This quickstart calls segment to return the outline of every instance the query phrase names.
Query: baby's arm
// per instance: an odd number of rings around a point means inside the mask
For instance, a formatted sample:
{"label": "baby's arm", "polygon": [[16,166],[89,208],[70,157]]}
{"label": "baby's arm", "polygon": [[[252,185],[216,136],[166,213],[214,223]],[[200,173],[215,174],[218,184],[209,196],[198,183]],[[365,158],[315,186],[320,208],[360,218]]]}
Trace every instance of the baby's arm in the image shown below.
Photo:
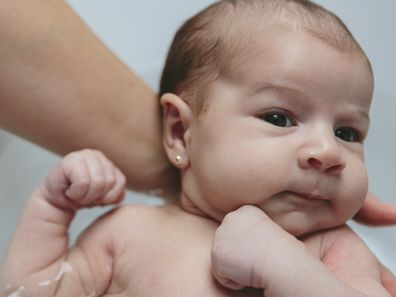
{"label": "baby's arm", "polygon": [[[25,208],[1,270],[0,287],[0,294],[7,296],[14,292],[18,291],[30,297],[38,296],[42,297],[51,296],[86,296],[85,291],[95,289],[95,284],[90,285],[90,274],[93,267],[89,267],[88,260],[91,255],[80,252],[82,249],[76,248],[68,252],[68,228],[78,208],[99,205],[106,205],[120,202],[124,195],[125,177],[101,152],[89,150],[83,150],[66,156],[56,168],[51,172],[46,180],[30,197]],[[105,257],[106,249],[101,247],[106,244],[100,241],[101,235],[97,235],[97,250],[92,251],[92,255],[98,255],[97,261],[91,261],[95,265],[99,265],[101,261],[110,261],[103,264],[111,268],[111,257]],[[66,273],[70,276],[61,282],[62,276]],[[62,291],[67,294],[58,294]],[[94,275],[99,278],[103,276]]]}
{"label": "baby's arm", "polygon": [[[321,254],[314,255],[310,250],[310,245],[319,243],[312,241],[302,242],[286,232],[257,208],[252,206],[245,206],[226,216],[215,235],[212,253],[213,274],[220,283],[229,288],[238,289],[248,286],[263,288],[266,297],[313,296],[317,297],[334,296],[341,297],[390,296],[380,284],[378,262],[357,237],[349,236],[353,242],[344,241],[344,250],[354,253],[356,261],[349,261],[354,265],[342,266],[349,259],[345,256],[341,261],[332,250],[334,263],[338,263],[337,269],[330,270],[321,261]],[[316,247],[324,248],[320,244]]]}

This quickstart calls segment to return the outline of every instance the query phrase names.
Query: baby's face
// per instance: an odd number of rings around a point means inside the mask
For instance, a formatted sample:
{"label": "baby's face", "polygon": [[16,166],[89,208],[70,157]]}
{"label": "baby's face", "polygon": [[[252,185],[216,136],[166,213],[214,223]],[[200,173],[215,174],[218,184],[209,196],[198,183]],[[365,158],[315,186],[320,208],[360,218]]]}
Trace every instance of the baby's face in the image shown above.
{"label": "baby's face", "polygon": [[262,52],[258,49],[252,50],[252,56],[242,60],[241,66],[230,76],[213,82],[208,99],[208,110],[201,118],[193,120],[191,127],[191,140],[187,147],[190,165],[183,173],[183,194],[201,211],[219,220],[227,213],[245,204],[256,205],[286,230],[295,235],[305,234],[317,230],[340,225],[355,214],[362,204],[367,191],[367,176],[364,160],[363,142],[369,127],[368,115],[371,102],[373,83],[367,62],[360,54],[343,52],[308,34],[283,31],[271,43],[270,48]]}

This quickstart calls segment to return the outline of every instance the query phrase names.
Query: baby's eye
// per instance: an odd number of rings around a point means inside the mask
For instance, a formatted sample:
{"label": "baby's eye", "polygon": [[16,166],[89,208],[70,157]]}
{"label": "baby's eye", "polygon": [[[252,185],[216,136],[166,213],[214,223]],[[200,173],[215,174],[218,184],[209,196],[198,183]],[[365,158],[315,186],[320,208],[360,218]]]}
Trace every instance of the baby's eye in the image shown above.
{"label": "baby's eye", "polygon": [[263,120],[276,126],[283,127],[291,127],[296,125],[294,120],[293,120],[291,116],[288,115],[281,111],[273,111],[265,114],[261,116]]}
{"label": "baby's eye", "polygon": [[338,128],[335,132],[336,137],[337,137],[347,142],[357,142],[361,141],[361,138],[359,132],[355,130],[356,129],[341,127],[343,128]]}

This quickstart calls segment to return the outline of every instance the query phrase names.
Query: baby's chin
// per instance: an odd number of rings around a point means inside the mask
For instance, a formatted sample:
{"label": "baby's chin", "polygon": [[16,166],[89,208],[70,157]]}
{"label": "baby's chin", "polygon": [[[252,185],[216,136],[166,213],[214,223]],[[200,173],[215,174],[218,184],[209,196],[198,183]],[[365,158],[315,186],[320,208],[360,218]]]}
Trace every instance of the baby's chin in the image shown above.
{"label": "baby's chin", "polygon": [[336,227],[335,225],[328,225],[322,222],[316,222],[310,218],[301,214],[295,213],[297,214],[291,214],[279,217],[272,217],[273,221],[285,230],[285,231],[298,238],[304,236],[320,231]]}

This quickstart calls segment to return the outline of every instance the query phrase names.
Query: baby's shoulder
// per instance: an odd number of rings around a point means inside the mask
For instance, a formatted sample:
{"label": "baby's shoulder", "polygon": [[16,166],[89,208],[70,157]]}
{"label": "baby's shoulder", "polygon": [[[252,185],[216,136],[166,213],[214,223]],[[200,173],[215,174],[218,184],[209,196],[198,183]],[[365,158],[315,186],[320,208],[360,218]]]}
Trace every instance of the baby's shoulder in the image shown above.
{"label": "baby's shoulder", "polygon": [[111,210],[98,219],[98,222],[102,221],[106,221],[107,224],[116,224],[118,225],[127,222],[129,223],[140,222],[139,226],[140,225],[158,220],[162,216],[164,212],[161,206],[153,206],[142,204],[125,204],[127,205],[122,205]]}
{"label": "baby's shoulder", "polygon": [[103,242],[115,241],[122,242],[126,235],[135,236],[154,225],[159,224],[163,215],[163,211],[161,207],[157,207],[145,205],[134,204],[132,205],[122,205],[114,208],[106,212],[94,220],[79,236],[77,242],[86,241],[92,238],[95,240],[101,238]]}
{"label": "baby's shoulder", "polygon": [[161,234],[174,238],[174,240],[188,240],[192,242],[200,240],[211,240],[213,233],[218,225],[212,220],[194,215],[186,212],[177,204],[168,204],[157,206],[133,204],[118,207],[104,214],[93,223],[91,228],[97,229],[120,242],[127,240],[131,240],[158,241]]}
{"label": "baby's shoulder", "polygon": [[106,213],[94,223],[99,223],[102,221],[109,225],[117,225],[117,227],[126,226],[129,228],[135,226],[139,228],[144,228],[152,226],[159,227],[163,227],[168,224],[172,225],[181,221],[192,224],[200,225],[204,223],[207,219],[186,213],[178,204],[166,204],[154,206],[143,204],[128,204],[117,207]]}
{"label": "baby's shoulder", "polygon": [[88,229],[94,229],[103,233],[109,233],[113,235],[130,233],[134,234],[142,232],[145,229],[160,225],[166,218],[164,210],[162,206],[153,206],[141,204],[129,204],[127,205],[122,205],[114,208],[97,218]]}

